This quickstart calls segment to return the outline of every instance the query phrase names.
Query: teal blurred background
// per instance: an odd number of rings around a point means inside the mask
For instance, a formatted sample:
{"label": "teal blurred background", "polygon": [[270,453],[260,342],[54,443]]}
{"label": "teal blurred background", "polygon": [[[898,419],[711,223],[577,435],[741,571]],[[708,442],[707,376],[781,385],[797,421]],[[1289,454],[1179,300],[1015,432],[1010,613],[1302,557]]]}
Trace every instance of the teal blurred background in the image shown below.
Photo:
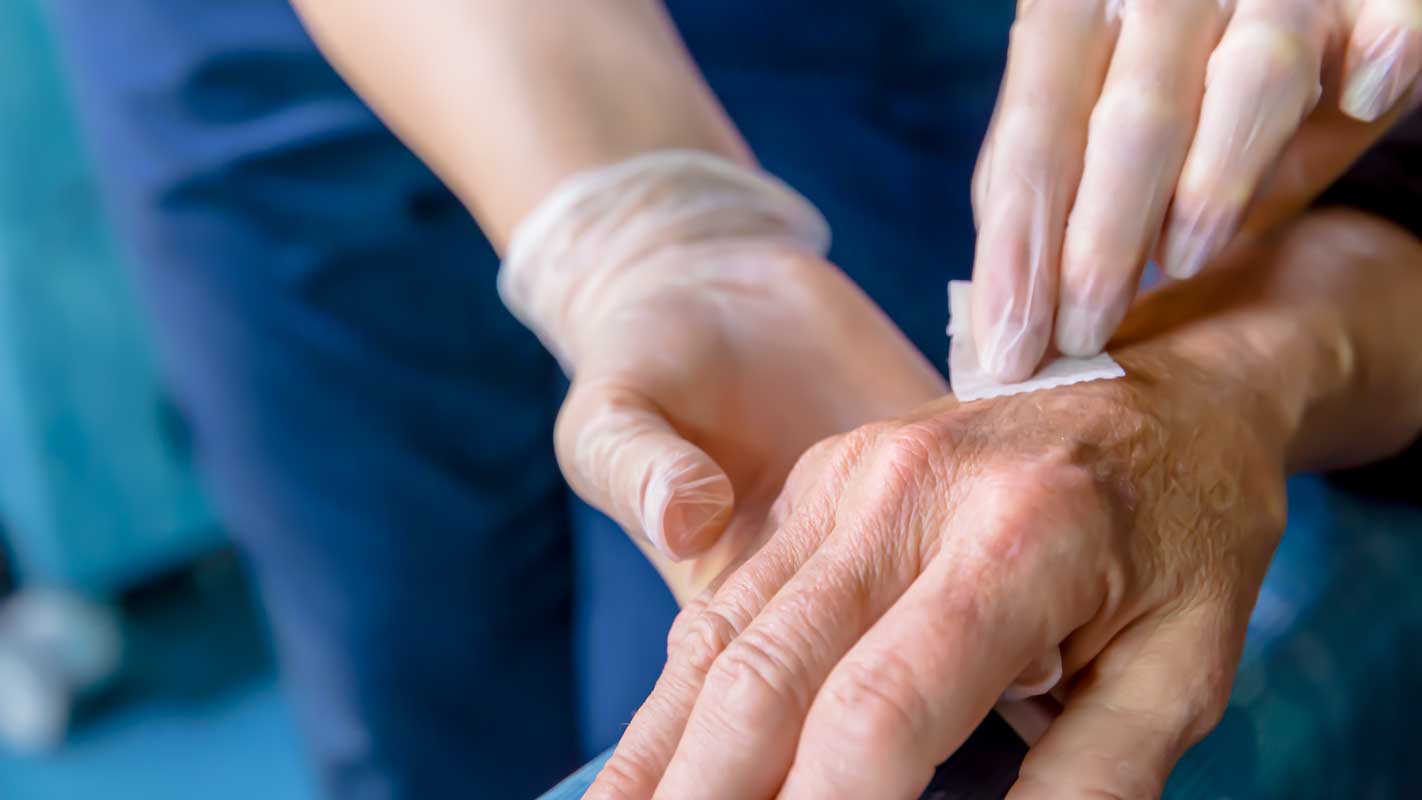
{"label": "teal blurred background", "polygon": [[[0,796],[9,800],[82,800],[88,798],[307,798],[313,787],[277,683],[261,614],[203,499],[187,459],[183,425],[157,381],[141,321],[104,219],[53,45],[36,0],[6,0],[0,4],[0,526],[6,593],[81,599],[101,630],[86,630],[86,617],[49,623],[42,642],[12,634],[16,624],[0,623],[0,721]],[[83,648],[107,626],[117,626],[123,654],[100,686],[30,684],[56,671],[48,651],[70,639]],[[55,748],[35,726],[49,711],[70,719],[68,740]]]}

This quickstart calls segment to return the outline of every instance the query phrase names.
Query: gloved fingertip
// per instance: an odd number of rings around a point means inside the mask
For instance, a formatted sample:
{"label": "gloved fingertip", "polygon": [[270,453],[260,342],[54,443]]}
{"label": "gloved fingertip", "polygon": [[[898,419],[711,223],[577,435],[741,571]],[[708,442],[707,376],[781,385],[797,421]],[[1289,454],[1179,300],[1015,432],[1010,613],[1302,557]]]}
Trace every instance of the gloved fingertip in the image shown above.
{"label": "gloved fingertip", "polygon": [[1062,354],[1073,357],[1089,357],[1099,354],[1103,349],[1109,335],[1105,328],[1103,315],[1072,302],[1062,306],[1056,318],[1055,339],[1057,348]]}
{"label": "gloved fingertip", "polygon": [[1025,337],[1019,334],[1004,335],[1000,332],[989,337],[979,348],[979,356],[982,367],[993,379],[1001,383],[1010,383],[1025,380],[1032,375],[1043,353],[1034,353],[1026,346]]}
{"label": "gloved fingertip", "polygon": [[1349,78],[1340,100],[1340,108],[1347,115],[1361,122],[1372,123],[1384,115],[1399,99],[1403,88],[1398,81],[1392,79],[1393,71],[1390,64],[1373,61],[1362,64]]}
{"label": "gloved fingertip", "polygon": [[734,496],[729,480],[723,475],[715,475],[673,490],[656,524],[648,527],[649,536],[661,552],[675,562],[699,555],[716,542],[730,518],[734,505]]}
{"label": "gloved fingertip", "polygon": [[1166,234],[1160,265],[1161,269],[1169,276],[1177,280],[1193,279],[1220,250],[1226,227],[1221,220],[1198,220],[1187,223],[1173,222]]}
{"label": "gloved fingertip", "polygon": [[1340,109],[1347,115],[1365,123],[1375,122],[1397,105],[1415,78],[1422,56],[1419,52],[1418,32],[1404,27],[1393,27],[1384,31],[1349,59],[1348,72],[1340,99]]}

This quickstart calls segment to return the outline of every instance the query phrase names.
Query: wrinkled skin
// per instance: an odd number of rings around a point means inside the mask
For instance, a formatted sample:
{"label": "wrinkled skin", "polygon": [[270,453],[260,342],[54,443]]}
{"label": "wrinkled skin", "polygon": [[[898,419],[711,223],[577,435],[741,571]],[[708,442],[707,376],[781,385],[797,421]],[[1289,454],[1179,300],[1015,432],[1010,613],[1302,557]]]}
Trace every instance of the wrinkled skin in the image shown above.
{"label": "wrinkled skin", "polygon": [[[1257,342],[1200,329],[1186,336],[1149,335],[1114,352],[1130,377],[969,404],[942,397],[892,422],[874,423],[819,443],[798,462],[764,529],[764,538],[685,609],[672,630],[666,671],[588,796],[592,798],[913,798],[998,700],[1012,678],[1059,646],[1066,676],[1055,694],[1062,710],[1030,752],[1013,797],[1154,797],[1174,763],[1223,713],[1251,608],[1284,522],[1285,413],[1219,364]],[[1161,308],[1146,317],[1162,321],[1176,316]]]}

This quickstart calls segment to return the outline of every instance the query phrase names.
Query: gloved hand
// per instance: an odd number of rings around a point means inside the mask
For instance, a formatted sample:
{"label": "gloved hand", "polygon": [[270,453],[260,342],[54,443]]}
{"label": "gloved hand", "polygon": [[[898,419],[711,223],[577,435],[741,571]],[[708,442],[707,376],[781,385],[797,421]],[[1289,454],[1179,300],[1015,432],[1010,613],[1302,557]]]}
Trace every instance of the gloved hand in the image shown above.
{"label": "gloved hand", "polygon": [[1021,0],[997,110],[974,176],[973,196],[979,234],[974,273],[974,327],[987,370],[1002,382],[1027,378],[1052,344],[1068,356],[1100,353],[1134,297],[1146,261],[1153,251],[1166,274],[1181,279],[1195,276],[1242,228],[1294,215],[1382,134],[1403,108],[1416,105],[1422,61],[1422,0]]}
{"label": "gloved hand", "polygon": [[[507,306],[535,331],[573,379],[555,431],[560,466],[575,491],[664,556],[653,559],[683,599],[750,547],[792,465],[811,444],[830,435],[901,413],[948,391],[940,375],[853,283],[823,258],[829,239],[828,225],[808,201],[769,176],[708,155],[681,151],[652,154],[571,178],[539,206],[515,232],[499,281]],[[697,555],[697,575],[679,574],[671,562]]]}

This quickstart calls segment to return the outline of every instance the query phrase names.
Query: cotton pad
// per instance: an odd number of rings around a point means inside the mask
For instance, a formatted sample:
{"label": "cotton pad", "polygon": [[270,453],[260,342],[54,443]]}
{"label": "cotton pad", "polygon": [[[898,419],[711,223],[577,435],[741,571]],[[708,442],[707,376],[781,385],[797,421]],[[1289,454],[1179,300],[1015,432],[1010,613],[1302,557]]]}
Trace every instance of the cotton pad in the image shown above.
{"label": "cotton pad", "polygon": [[982,367],[972,333],[971,314],[971,283],[967,281],[950,281],[949,288],[950,320],[947,333],[951,338],[949,361],[951,389],[959,401],[967,401],[1018,394],[1088,381],[1125,377],[1125,371],[1106,353],[1087,358],[1060,357],[1045,364],[1035,375],[1024,381],[1004,384],[995,380]]}

